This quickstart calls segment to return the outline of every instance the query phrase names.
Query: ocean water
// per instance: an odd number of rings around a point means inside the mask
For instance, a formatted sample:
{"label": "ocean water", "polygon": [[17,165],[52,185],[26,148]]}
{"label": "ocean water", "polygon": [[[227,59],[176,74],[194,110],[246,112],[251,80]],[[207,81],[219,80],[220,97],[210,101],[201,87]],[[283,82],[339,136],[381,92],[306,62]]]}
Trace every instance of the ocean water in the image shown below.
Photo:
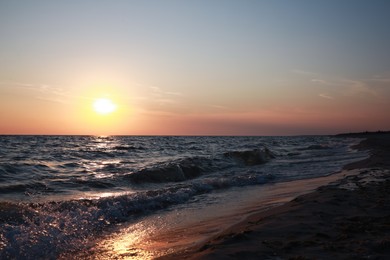
{"label": "ocean water", "polygon": [[0,136],[0,259],[35,259],[40,258],[55,259],[71,252],[79,252],[93,247],[94,243],[114,230],[116,226],[124,225],[129,226],[134,225],[147,216],[155,217],[174,208],[179,211],[190,208],[194,205],[221,204],[232,199],[231,190],[248,188],[252,190],[277,183],[329,175],[340,170],[343,165],[366,157],[367,153],[351,149],[352,145],[358,143],[358,139],[323,136],[273,137],[199,137],[95,136]]}

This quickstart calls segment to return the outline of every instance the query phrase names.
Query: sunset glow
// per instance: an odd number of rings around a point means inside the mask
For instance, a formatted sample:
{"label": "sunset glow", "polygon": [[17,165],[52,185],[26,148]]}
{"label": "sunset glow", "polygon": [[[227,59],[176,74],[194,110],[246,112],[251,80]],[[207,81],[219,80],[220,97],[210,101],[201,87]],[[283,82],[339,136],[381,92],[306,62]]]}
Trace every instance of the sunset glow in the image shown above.
{"label": "sunset glow", "polygon": [[300,0],[293,4],[281,1],[250,1],[245,3],[230,1],[217,4],[207,1],[171,1],[167,3],[140,1],[122,1],[96,4],[90,0],[75,3],[36,1],[21,4],[16,1],[0,2],[0,36],[2,40],[0,53],[0,134],[95,134],[99,133],[129,135],[259,135],[331,134],[342,132],[390,130],[390,55],[388,51],[390,40],[388,4],[384,2],[359,1],[352,3],[340,3],[334,0],[315,2]]}

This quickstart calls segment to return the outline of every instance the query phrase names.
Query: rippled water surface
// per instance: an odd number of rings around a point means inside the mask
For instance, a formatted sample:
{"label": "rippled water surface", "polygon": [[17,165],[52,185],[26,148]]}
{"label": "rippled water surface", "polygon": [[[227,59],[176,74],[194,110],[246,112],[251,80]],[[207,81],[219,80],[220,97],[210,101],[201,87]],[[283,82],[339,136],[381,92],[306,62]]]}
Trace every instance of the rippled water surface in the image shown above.
{"label": "rippled water surface", "polygon": [[121,223],[135,223],[140,216],[156,214],[175,205],[185,208],[195,201],[199,203],[208,203],[208,195],[219,192],[219,203],[223,202],[223,194],[236,187],[252,187],[291,180],[317,177],[327,175],[339,170],[345,164],[365,157],[366,153],[354,151],[350,146],[359,140],[324,136],[294,137],[147,137],[125,136],[100,137],[92,136],[0,136],[0,258],[15,258],[58,257],[64,252],[80,250],[93,242],[90,238],[109,231],[112,226]]}

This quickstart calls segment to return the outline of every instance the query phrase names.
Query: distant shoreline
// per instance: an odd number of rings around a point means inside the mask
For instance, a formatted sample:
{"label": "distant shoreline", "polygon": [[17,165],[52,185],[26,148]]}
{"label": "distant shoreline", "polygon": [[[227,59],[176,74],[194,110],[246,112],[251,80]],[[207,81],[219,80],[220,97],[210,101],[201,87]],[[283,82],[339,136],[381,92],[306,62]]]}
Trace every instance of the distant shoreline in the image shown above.
{"label": "distant shoreline", "polygon": [[390,131],[377,131],[373,132],[369,131],[364,131],[366,132],[359,132],[343,133],[337,134],[333,136],[340,137],[366,137],[379,136],[390,135]]}

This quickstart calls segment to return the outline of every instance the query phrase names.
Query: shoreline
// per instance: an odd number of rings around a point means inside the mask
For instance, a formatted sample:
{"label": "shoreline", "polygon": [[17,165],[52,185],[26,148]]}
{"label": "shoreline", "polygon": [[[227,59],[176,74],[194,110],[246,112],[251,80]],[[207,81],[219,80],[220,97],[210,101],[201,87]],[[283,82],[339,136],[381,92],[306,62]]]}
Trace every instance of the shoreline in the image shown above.
{"label": "shoreline", "polygon": [[[343,171],[333,174],[316,178],[287,181],[261,187],[247,187],[234,191],[233,201],[223,205],[215,204],[202,208],[198,208],[194,211],[182,212],[178,215],[173,211],[145,218],[135,225],[124,226],[112,235],[107,236],[87,251],[76,254],[76,259],[155,259],[161,258],[176,259],[189,249],[200,248],[212,238],[218,237],[239,224],[244,222],[255,213],[267,213],[301,195],[309,194],[323,185],[332,183],[346,176],[353,176],[357,174],[356,170],[347,171]],[[68,259],[71,255],[63,254],[59,259]],[[243,200],[238,199],[241,195]]]}
{"label": "shoreline", "polygon": [[390,188],[390,146],[390,133],[375,135],[358,135],[367,138],[353,148],[370,150],[369,158],[345,165],[343,169],[347,171],[356,170],[358,174],[342,178],[335,182],[321,187],[312,192],[297,197],[291,201],[266,211],[255,212],[243,220],[208,240],[183,251],[179,251],[160,257],[159,259],[275,259],[326,259],[330,258],[343,259],[355,258],[360,259],[388,259],[390,255],[390,199],[387,194]]}

